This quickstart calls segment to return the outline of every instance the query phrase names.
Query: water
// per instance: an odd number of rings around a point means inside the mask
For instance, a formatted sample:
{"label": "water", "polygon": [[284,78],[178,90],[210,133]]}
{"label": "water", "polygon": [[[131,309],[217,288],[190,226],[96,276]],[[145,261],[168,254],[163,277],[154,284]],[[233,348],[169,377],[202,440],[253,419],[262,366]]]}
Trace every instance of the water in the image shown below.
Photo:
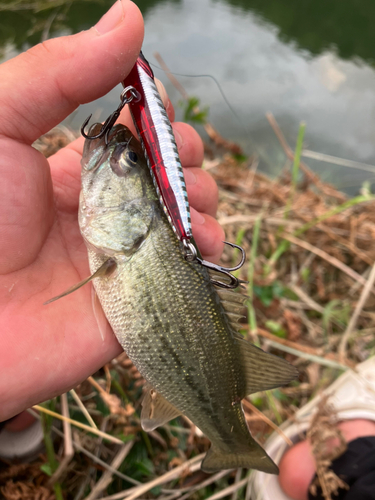
{"label": "water", "polygon": [[[248,154],[258,154],[262,171],[276,175],[285,167],[286,158],[265,116],[266,111],[272,111],[290,146],[294,147],[300,121],[305,121],[307,125],[305,140],[306,155],[304,160],[327,181],[352,194],[358,191],[366,180],[375,181],[375,132],[375,80],[374,61],[375,33],[371,24],[375,14],[375,5],[370,1],[334,0],[198,0],[138,1],[145,18],[144,53],[151,63],[156,63],[152,52],[159,51],[172,71],[185,74],[211,74],[219,81],[237,116],[229,110],[211,79],[178,77],[189,94],[199,97],[203,106],[209,105],[209,120],[227,138],[239,142]],[[111,2],[76,1],[30,15],[30,11],[0,12],[0,56],[5,59],[39,41],[43,35],[56,36],[88,29],[106,10]],[[118,105],[119,87],[97,102],[83,107],[65,121],[76,128],[92,110],[96,110],[96,118],[103,118]],[[351,160],[348,167],[316,159],[316,152]],[[155,74],[164,82],[175,106],[181,98],[162,72],[155,68]],[[182,115],[181,109],[176,105],[178,117]]]}

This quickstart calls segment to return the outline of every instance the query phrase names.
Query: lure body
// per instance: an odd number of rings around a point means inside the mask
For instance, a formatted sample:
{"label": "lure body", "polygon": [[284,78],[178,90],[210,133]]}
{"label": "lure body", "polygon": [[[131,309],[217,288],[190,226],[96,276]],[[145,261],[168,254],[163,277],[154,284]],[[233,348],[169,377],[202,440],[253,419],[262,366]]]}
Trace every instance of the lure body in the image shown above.
{"label": "lure body", "polygon": [[129,106],[138,135],[141,141],[147,162],[150,169],[165,212],[179,240],[186,244],[192,237],[190,210],[182,168],[172,128],[165,109],[155,84],[153,71],[141,52],[132,70],[123,83],[124,87],[132,87],[138,92],[138,99],[134,99],[129,102]]}

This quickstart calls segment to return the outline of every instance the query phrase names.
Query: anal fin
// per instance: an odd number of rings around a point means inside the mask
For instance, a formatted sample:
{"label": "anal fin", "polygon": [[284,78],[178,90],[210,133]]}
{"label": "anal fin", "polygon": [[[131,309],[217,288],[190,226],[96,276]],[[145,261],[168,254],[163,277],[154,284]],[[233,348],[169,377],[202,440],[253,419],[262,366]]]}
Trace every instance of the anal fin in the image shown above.
{"label": "anal fin", "polygon": [[174,418],[180,415],[181,413],[159,393],[148,384],[146,384],[144,391],[144,396],[142,402],[141,421],[141,425],[144,431],[149,432],[160,426],[165,424]]}

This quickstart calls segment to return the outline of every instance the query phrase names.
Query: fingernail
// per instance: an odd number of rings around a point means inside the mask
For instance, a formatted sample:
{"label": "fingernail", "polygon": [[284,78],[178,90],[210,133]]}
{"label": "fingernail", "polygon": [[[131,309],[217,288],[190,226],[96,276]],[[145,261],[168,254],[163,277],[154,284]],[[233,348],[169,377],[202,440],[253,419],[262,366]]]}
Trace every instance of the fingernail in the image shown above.
{"label": "fingernail", "polygon": [[95,28],[98,32],[98,33],[102,35],[107,33],[111,31],[117,27],[121,23],[125,16],[125,13],[123,7],[123,0],[117,0],[107,12],[106,12],[95,26]]}
{"label": "fingernail", "polygon": [[177,146],[179,150],[182,149],[182,148],[184,144],[183,138],[179,132],[175,129],[173,130]]}
{"label": "fingernail", "polygon": [[191,211],[191,216],[192,224],[202,225],[205,223],[205,219],[203,215],[197,211],[193,209]]}
{"label": "fingernail", "polygon": [[196,177],[192,171],[188,168],[187,168],[185,169],[184,170],[184,177],[186,185],[191,186],[195,184],[196,184],[197,180]]}

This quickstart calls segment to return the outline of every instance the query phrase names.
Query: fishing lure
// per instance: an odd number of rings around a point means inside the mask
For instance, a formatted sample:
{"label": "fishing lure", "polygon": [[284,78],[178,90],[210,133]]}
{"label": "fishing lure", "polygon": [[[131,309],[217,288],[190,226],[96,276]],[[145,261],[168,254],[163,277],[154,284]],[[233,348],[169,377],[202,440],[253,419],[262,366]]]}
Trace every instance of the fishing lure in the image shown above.
{"label": "fishing lure", "polygon": [[240,281],[229,272],[239,269],[245,261],[245,251],[240,247],[230,243],[225,243],[237,248],[242,252],[241,262],[235,267],[227,268],[208,262],[198,257],[196,248],[191,240],[192,236],[190,209],[183,172],[171,124],[156,86],[153,72],[149,64],[141,52],[132,70],[123,82],[124,89],[120,96],[121,102],[117,109],[107,118],[98,134],[90,136],[85,133],[85,129],[91,117],[91,114],[82,125],[81,132],[86,139],[96,139],[104,136],[107,144],[109,133],[119,116],[124,106],[128,104],[141,144],[164,210],[176,235],[183,245],[186,260],[192,261],[196,260],[209,269],[225,274],[229,278],[229,282],[212,281],[217,285],[226,288],[236,288]]}

